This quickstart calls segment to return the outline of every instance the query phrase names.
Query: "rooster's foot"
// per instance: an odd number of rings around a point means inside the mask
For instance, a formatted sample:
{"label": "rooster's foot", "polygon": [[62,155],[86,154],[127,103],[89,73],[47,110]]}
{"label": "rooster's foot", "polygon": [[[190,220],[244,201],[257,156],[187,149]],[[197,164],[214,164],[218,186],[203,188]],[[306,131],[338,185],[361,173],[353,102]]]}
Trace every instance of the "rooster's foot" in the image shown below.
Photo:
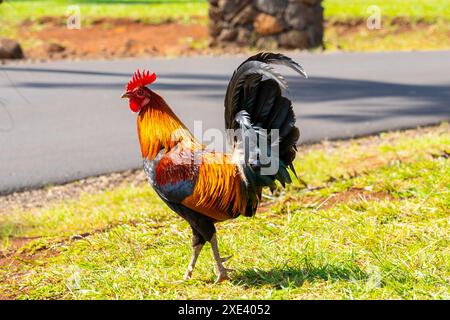
{"label": "rooster's foot", "polygon": [[232,258],[233,255],[230,255],[230,256],[222,258],[222,256],[220,259],[222,263],[226,262],[227,261],[231,258]]}
{"label": "rooster's foot", "polygon": [[230,277],[228,276],[228,272],[231,272],[235,270],[224,268],[218,271],[218,276],[215,282],[217,284],[222,282],[226,280],[230,280]]}
{"label": "rooster's foot", "polygon": [[186,271],[186,272],[183,278],[184,280],[188,280],[192,278],[192,271],[188,271],[190,270]]}

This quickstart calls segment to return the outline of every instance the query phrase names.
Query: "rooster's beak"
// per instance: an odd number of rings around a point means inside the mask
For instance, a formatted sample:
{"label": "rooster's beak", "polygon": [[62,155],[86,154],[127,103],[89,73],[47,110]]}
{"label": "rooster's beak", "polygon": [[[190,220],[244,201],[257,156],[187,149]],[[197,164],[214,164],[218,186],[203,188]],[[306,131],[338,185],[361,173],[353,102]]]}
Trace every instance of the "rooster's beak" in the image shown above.
{"label": "rooster's beak", "polygon": [[122,100],[124,98],[129,98],[130,97],[128,92],[126,92],[121,96]]}

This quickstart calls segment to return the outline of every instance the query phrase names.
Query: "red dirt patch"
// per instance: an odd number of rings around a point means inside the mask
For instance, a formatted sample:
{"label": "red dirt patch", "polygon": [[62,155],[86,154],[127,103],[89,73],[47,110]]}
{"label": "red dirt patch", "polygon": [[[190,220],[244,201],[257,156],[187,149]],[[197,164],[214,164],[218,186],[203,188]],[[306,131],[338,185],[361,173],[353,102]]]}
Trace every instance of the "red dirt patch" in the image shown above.
{"label": "red dirt patch", "polygon": [[20,38],[27,39],[37,39],[39,44],[31,49],[25,49],[26,58],[37,59],[43,59],[54,58],[58,59],[69,58],[100,58],[148,56],[190,54],[199,50],[194,49],[195,45],[207,41],[207,27],[200,24],[192,24],[188,25],[177,23],[167,23],[155,25],[145,24],[131,20],[119,19],[101,19],[88,26],[83,27],[79,30],[71,30],[57,20],[51,18],[42,20],[43,26],[42,30],[36,31],[30,30],[28,22],[24,22],[24,30],[19,33]]}
{"label": "red dirt patch", "polygon": [[[282,202],[285,204],[289,204],[295,202],[300,204],[304,206],[315,208],[317,210],[323,210],[335,207],[337,205],[344,203],[348,203],[352,201],[370,201],[389,200],[393,200],[393,197],[386,192],[380,191],[374,192],[370,190],[355,188],[354,188],[341,192],[335,193],[330,196],[325,198],[321,198],[309,196],[306,196],[302,198],[294,198],[286,199]],[[275,204],[278,201],[272,201],[268,202],[264,202],[259,206],[258,212],[267,212],[271,206]]]}
{"label": "red dirt patch", "polygon": [[15,300],[22,294],[26,293],[27,288],[21,288],[11,289],[6,286],[8,283],[12,282],[12,278],[19,278],[25,276],[27,272],[24,266],[31,265],[42,265],[46,259],[59,255],[59,251],[53,249],[49,249],[30,254],[25,252],[15,253],[3,256],[0,255],[0,282],[5,284],[5,289],[0,292],[0,300]]}
{"label": "red dirt patch", "polygon": [[[384,26],[395,26],[395,31],[391,28],[386,28],[386,32],[398,34],[411,32],[415,31],[419,29],[427,29],[435,27],[433,23],[428,22],[425,20],[419,20],[413,22],[407,19],[398,17],[394,19],[383,22]],[[366,19],[351,19],[347,20],[335,20],[325,21],[325,29],[333,27],[342,35],[349,34],[358,33],[362,29],[367,30],[367,23]]]}
{"label": "red dirt patch", "polygon": [[[28,43],[24,48],[25,56],[30,59],[94,59],[101,58],[106,59],[128,57],[159,56],[173,56],[203,54],[244,53],[250,52],[251,48],[240,48],[236,46],[229,46],[212,48],[208,47],[209,40],[207,26],[203,23],[184,24],[170,21],[159,24],[146,24],[139,20],[108,18],[103,18],[92,21],[90,25],[82,26],[81,30],[69,30],[65,24],[65,19],[50,17],[43,17],[38,19],[39,31],[34,28],[36,22],[28,20],[23,21],[18,31],[18,41]],[[336,31],[339,37],[351,37],[366,29],[366,21],[362,19],[341,21],[326,21],[325,26]],[[432,29],[433,25],[425,21],[411,22],[404,19],[395,19],[385,23],[396,28],[385,28],[384,33],[389,34],[400,34],[412,32],[422,29]]]}
{"label": "red dirt patch", "polygon": [[[382,28],[377,31],[377,38],[383,38],[387,36],[399,36],[420,31],[428,32],[430,38],[441,35],[443,31],[438,31],[435,24],[424,20],[413,21],[403,18],[396,18],[391,20],[383,21]],[[367,23],[365,19],[352,19],[340,21],[340,20],[325,21],[325,30],[333,30],[336,34],[338,39],[352,39],[358,36],[365,35],[367,34]],[[450,39],[450,31],[444,32]],[[337,46],[340,50],[341,48],[338,42]],[[373,41],[377,41],[375,37]]]}
{"label": "red dirt patch", "polygon": [[348,203],[352,201],[368,201],[391,200],[394,198],[386,192],[382,191],[375,192],[368,190],[354,188],[343,192],[336,193],[329,197],[322,200],[319,205],[317,209],[326,209],[331,208],[339,204],[344,203]]}
{"label": "red dirt patch", "polygon": [[9,247],[9,251],[15,251],[26,245],[33,240],[41,238],[39,237],[20,237],[18,238],[11,238],[9,239],[10,243]]}

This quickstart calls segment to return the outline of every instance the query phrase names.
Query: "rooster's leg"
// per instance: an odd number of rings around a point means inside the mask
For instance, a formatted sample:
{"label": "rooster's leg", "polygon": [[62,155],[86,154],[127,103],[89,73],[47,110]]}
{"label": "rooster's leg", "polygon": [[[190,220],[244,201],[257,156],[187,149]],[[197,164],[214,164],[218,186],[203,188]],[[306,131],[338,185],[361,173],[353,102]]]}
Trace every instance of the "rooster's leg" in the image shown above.
{"label": "rooster's leg", "polygon": [[184,279],[187,280],[191,278],[197,259],[206,241],[202,235],[193,227],[192,228],[193,235],[192,238],[192,254],[190,262],[187,270],[184,276]]}
{"label": "rooster's leg", "polygon": [[225,280],[229,280],[230,279],[227,273],[229,271],[233,271],[230,269],[228,269],[223,266],[223,262],[227,261],[231,256],[225,258],[221,258],[219,253],[216,235],[216,233],[214,233],[210,241],[217,267],[217,271],[218,275],[216,282],[217,283],[221,282]]}
{"label": "rooster's leg", "polygon": [[192,273],[194,269],[197,259],[203,247],[203,244],[199,244],[195,246],[193,246],[193,250],[190,262],[187,270],[184,276],[184,279],[187,280],[191,278],[192,277]]}

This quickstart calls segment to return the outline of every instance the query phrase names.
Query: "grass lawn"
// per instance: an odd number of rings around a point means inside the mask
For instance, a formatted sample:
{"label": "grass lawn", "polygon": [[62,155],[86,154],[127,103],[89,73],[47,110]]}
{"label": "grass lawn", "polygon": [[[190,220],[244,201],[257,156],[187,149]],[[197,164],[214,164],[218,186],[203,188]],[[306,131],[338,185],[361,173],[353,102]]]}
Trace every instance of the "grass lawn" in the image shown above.
{"label": "grass lawn", "polygon": [[[324,41],[327,50],[360,51],[437,50],[450,49],[450,1],[432,0],[357,0],[353,1],[339,0],[324,0],[325,16],[328,22],[325,32]],[[371,14],[367,11],[369,6],[379,6],[381,17],[381,30],[369,30],[364,23]],[[339,23],[346,22],[351,24],[356,21],[360,22],[352,27],[339,25]]]}
{"label": "grass lawn", "polygon": [[[436,127],[391,133],[347,141],[322,143],[302,148],[295,164],[298,173],[308,188],[297,182],[286,190],[273,195],[267,194],[262,207],[255,218],[240,218],[219,225],[218,232],[221,251],[224,256],[234,253],[234,257],[225,264],[235,270],[232,281],[214,285],[214,261],[208,244],[202,253],[191,281],[181,281],[190,255],[190,228],[164,205],[146,183],[132,186],[128,183],[119,184],[104,191],[86,192],[70,200],[49,202],[42,207],[24,209],[20,206],[0,215],[0,236],[3,253],[0,257],[0,298],[63,299],[177,299],[315,299],[319,298],[342,299],[450,299],[450,185],[449,164],[450,128],[447,123]],[[46,192],[51,194],[55,187],[49,187]]]}
{"label": "grass lawn", "polygon": [[325,9],[325,18],[332,20],[365,19],[370,15],[367,11],[368,7],[377,5],[380,9],[382,17],[390,20],[396,18],[405,18],[412,21],[425,20],[430,22],[443,21],[450,21],[450,1],[434,0],[355,0],[351,1],[343,0],[324,0],[323,5]]}
{"label": "grass lawn", "polygon": [[433,24],[424,23],[416,24],[389,24],[384,19],[384,24],[381,30],[370,30],[366,28],[364,24],[349,28],[345,26],[333,25],[325,29],[324,42],[327,51],[364,52],[395,51],[436,50],[450,50],[450,22],[444,22],[440,21]]}
{"label": "grass lawn", "polygon": [[[185,19],[193,16],[206,17],[208,5],[205,0],[147,0],[148,4],[133,0],[124,1],[98,0],[93,1],[87,0],[50,0],[46,1],[16,0],[5,0],[4,4],[0,6],[0,12],[7,20],[18,19],[34,19],[44,16],[65,16],[68,5],[75,4],[80,6],[82,15],[88,18],[109,17],[138,18],[156,22],[166,19]],[[403,17],[412,20],[427,20],[433,22],[440,20],[450,20],[450,2],[440,0],[357,0],[353,1],[339,0],[324,0],[322,4],[325,9],[325,18],[331,20],[366,19],[369,15],[367,8],[374,5],[380,8],[382,16],[389,19]]]}
{"label": "grass lawn", "polygon": [[[184,0],[170,0],[164,1],[150,0],[145,3],[141,1],[119,1],[109,0],[105,1],[99,0],[92,1],[86,0],[71,1],[73,0],[66,0],[33,1],[25,0],[6,0],[0,7],[0,16],[2,20],[0,27],[0,37],[7,37],[19,40],[25,52],[30,51],[38,52],[43,43],[40,38],[23,31],[39,32],[46,29],[48,25],[40,19],[46,17],[61,18],[61,31],[65,29],[64,18],[73,13],[68,11],[68,6],[75,4],[80,7],[81,28],[92,25],[96,20],[104,18],[113,19],[126,19],[137,20],[146,24],[157,24],[172,21],[188,24],[200,24],[206,27],[207,19],[207,1]],[[110,21],[105,21],[98,28],[107,28],[111,26]],[[53,38],[49,38],[47,42],[52,42]],[[206,39],[202,43],[206,43]]]}
{"label": "grass lawn", "polygon": [[[339,0],[324,0],[325,17],[328,22],[324,38],[324,42],[327,50],[360,51],[419,50],[435,50],[450,49],[450,1],[434,0],[357,0],[353,1]],[[67,6],[75,3],[80,6],[83,25],[89,25],[93,20],[104,17],[138,19],[146,23],[159,23],[167,21],[175,21],[187,23],[197,22],[206,26],[208,5],[205,0],[169,0],[165,1],[149,0],[145,4],[141,1],[82,0],[78,1],[67,0],[38,1],[20,0],[8,0],[0,6],[0,15],[4,20],[0,26],[0,35],[17,38],[20,30],[20,23],[25,20],[39,22],[31,25],[32,30],[40,30],[41,26],[39,19],[45,16],[64,17],[67,13]],[[373,5],[378,6],[381,12],[382,24],[382,30],[368,30],[365,26],[365,21],[370,15],[367,11],[368,7]],[[37,40],[25,38],[20,40],[27,49],[37,45]],[[342,26],[334,25],[339,22],[351,22],[359,21],[358,26]],[[203,49],[207,42],[203,41],[203,46],[198,49]]]}
{"label": "grass lawn", "polygon": [[6,0],[4,4],[0,5],[0,15],[8,17],[6,21],[18,22],[26,19],[35,20],[45,16],[64,17],[67,13],[68,6],[76,4],[80,7],[81,17],[88,22],[93,19],[105,17],[116,18],[140,19],[149,23],[157,23],[169,20],[173,20],[189,22],[191,18],[200,17],[206,18],[207,10],[207,1],[202,1],[190,0],[186,1],[180,0],[175,0],[155,1],[149,0],[147,5],[142,1],[124,0],[115,2],[108,0],[107,1],[97,0],[93,1],[85,0],[74,1],[70,0],[51,0],[45,1],[13,0]]}

